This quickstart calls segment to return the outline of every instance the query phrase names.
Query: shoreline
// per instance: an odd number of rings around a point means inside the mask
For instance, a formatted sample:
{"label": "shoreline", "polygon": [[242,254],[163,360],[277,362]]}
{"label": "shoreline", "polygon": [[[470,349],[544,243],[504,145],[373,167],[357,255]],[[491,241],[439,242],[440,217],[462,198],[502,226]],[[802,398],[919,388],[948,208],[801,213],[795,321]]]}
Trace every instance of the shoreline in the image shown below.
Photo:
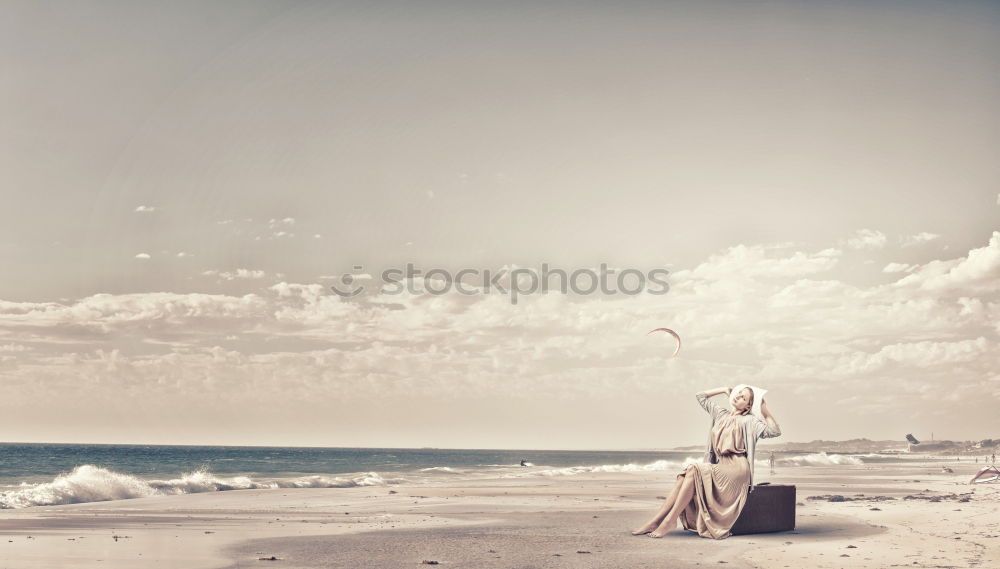
{"label": "shoreline", "polygon": [[[674,479],[669,472],[584,473],[572,476],[451,480],[424,485],[238,490],[0,511],[0,557],[5,567],[57,569],[63,567],[230,569],[261,565],[260,558],[274,556],[278,567],[412,567],[426,560],[449,566],[504,567],[661,567],[668,557],[672,567],[698,567],[726,562],[732,568],[811,567],[983,567],[984,560],[1000,557],[1000,523],[994,512],[1000,504],[1000,484],[968,485],[966,473],[944,474],[936,461],[901,465],[850,465],[814,467],[779,467],[776,476],[763,471],[762,481],[797,485],[797,515],[795,531],[712,540],[678,529],[661,540],[631,536],[628,532],[652,515]],[[840,494],[844,501],[813,498]]]}

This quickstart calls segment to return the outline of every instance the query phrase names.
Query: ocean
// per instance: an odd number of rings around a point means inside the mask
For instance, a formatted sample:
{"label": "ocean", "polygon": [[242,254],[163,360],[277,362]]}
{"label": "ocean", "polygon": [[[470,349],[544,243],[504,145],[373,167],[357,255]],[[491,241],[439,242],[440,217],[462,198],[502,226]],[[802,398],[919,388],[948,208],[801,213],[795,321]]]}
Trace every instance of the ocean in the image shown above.
{"label": "ocean", "polygon": [[[680,472],[686,464],[702,460],[698,451],[618,451],[344,448],[208,446],[46,444],[0,443],[0,509],[125,499],[163,495],[261,488],[332,488],[432,484],[448,480],[536,476],[569,476],[590,472],[659,471],[666,473]],[[842,464],[851,466],[905,461],[913,457],[885,455],[843,455],[820,453],[777,453],[778,465],[797,466]],[[767,457],[758,455],[758,465],[766,465]]]}

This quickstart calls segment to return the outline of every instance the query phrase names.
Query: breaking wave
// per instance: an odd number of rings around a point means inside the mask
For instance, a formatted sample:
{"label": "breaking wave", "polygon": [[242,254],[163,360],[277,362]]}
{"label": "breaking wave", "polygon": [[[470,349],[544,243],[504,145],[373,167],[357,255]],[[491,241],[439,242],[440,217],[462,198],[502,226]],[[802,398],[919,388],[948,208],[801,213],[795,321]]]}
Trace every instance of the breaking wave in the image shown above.
{"label": "breaking wave", "polygon": [[384,479],[377,473],[371,472],[350,477],[306,476],[297,478],[264,480],[256,481],[248,477],[240,476],[229,478],[218,477],[209,472],[201,470],[185,474],[179,478],[167,480],[145,480],[129,474],[117,472],[93,465],[83,465],[75,468],[69,473],[58,476],[50,482],[34,484],[23,483],[18,487],[0,493],[0,509],[118,500],[156,496],[249,489],[292,488],[341,488],[363,486],[381,486],[402,481]]}
{"label": "breaking wave", "polygon": [[663,471],[675,471],[679,473],[690,464],[703,462],[702,459],[689,457],[682,462],[662,460],[643,465],[630,463],[592,466],[579,466],[531,471],[506,475],[510,477],[537,476],[569,476],[588,473],[642,472]]}
{"label": "breaking wave", "polygon": [[780,458],[779,463],[803,466],[836,465],[861,465],[865,463],[859,458],[854,456],[838,454],[829,455],[825,452],[811,454],[784,458]]}
{"label": "breaking wave", "polygon": [[445,466],[441,466],[439,467],[433,467],[423,468],[419,470],[422,472],[441,472],[451,474],[462,474],[463,471],[453,468]]}

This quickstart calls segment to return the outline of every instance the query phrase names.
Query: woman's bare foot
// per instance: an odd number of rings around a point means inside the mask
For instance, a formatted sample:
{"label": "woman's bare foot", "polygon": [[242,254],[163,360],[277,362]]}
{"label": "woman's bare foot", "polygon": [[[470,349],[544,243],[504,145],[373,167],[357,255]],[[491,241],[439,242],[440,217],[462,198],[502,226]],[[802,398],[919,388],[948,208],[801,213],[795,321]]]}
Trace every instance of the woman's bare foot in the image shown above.
{"label": "woman's bare foot", "polygon": [[661,538],[665,536],[671,529],[671,525],[664,521],[656,527],[655,531],[648,533],[649,537],[656,538]]}
{"label": "woman's bare foot", "polygon": [[637,536],[648,534],[657,528],[658,524],[655,522],[650,522],[641,528],[637,530],[631,532],[632,535]]}

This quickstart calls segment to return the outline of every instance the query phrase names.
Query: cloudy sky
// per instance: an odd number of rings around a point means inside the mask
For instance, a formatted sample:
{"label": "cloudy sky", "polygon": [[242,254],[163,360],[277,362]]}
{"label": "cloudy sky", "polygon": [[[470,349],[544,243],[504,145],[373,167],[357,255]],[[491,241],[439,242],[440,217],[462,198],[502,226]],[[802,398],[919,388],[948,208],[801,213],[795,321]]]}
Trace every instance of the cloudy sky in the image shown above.
{"label": "cloudy sky", "polygon": [[[787,441],[901,437],[971,439],[1000,436],[1000,108],[1000,4],[993,2],[359,2],[44,2],[3,0],[0,22],[0,173],[0,386],[3,390],[0,441],[550,448],[643,448],[701,444],[708,419],[693,398],[698,390],[745,382],[763,386]],[[527,268],[670,270],[668,294],[524,294],[515,302],[494,288],[430,295],[419,277],[402,293],[382,288],[381,272],[411,264],[423,270]],[[678,331],[685,342],[678,358],[668,338],[644,333],[662,325]],[[362,294],[341,298],[347,272]]]}

